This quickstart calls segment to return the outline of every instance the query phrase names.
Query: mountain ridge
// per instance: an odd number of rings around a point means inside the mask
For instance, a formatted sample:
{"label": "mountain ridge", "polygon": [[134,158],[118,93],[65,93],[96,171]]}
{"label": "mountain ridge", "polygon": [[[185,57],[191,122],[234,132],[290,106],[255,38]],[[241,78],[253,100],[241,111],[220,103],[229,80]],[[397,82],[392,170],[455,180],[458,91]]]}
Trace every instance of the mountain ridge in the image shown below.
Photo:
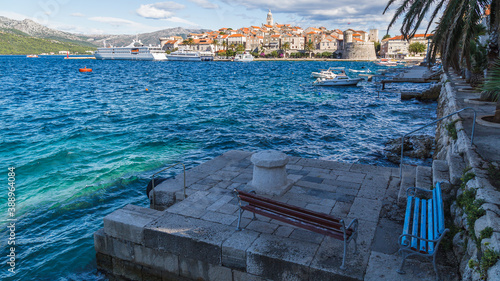
{"label": "mountain ridge", "polygon": [[19,32],[32,37],[44,39],[55,40],[62,42],[67,42],[89,47],[102,47],[104,43],[116,46],[125,46],[130,44],[136,38],[140,39],[143,44],[148,45],[159,45],[159,37],[179,36],[183,36],[183,38],[190,33],[200,33],[211,30],[205,29],[187,29],[179,27],[164,29],[152,32],[143,33],[135,35],[121,35],[105,34],[101,35],[91,34],[77,34],[61,31],[44,26],[29,19],[25,19],[20,21],[1,16],[0,17],[0,31],[7,33],[12,33],[20,35]]}

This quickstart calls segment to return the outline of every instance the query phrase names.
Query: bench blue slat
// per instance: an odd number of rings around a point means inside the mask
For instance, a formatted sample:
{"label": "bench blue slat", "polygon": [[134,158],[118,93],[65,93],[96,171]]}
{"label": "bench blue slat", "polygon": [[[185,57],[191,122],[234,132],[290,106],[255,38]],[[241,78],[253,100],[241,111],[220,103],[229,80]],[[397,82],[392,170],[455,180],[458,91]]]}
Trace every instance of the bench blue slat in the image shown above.
{"label": "bench blue slat", "polygon": [[[433,240],[435,239],[434,237],[433,218],[433,214],[432,210],[433,206],[433,200],[431,199],[429,199],[427,204],[428,210],[427,209],[428,215],[428,238],[429,240]],[[428,253],[432,253],[434,250],[434,243],[432,242],[428,242]]]}
{"label": "bench blue slat", "polygon": [[[411,209],[413,198],[413,196],[409,196],[407,199],[407,205],[405,214],[405,218],[403,230],[403,234],[409,234],[409,227],[410,223]],[[408,238],[407,237],[403,237],[402,243],[404,246],[408,246],[409,244]]]}
{"label": "bench blue slat", "polygon": [[436,185],[436,190],[438,205],[438,209],[436,210],[438,214],[439,219],[439,223],[438,225],[439,227],[438,230],[440,236],[444,231],[445,229],[444,212],[444,208],[443,203],[441,190],[439,181]]}
{"label": "bench blue slat", "polygon": [[[417,236],[418,236],[418,227],[420,200],[417,196],[415,199],[414,211],[413,218],[412,235]],[[417,240],[417,238],[411,238],[411,248],[412,248],[416,250],[418,249]]]}
{"label": "bench blue slat", "polygon": [[[421,205],[422,203],[421,209],[421,213],[420,232],[420,238],[426,239],[427,235],[426,226],[427,219],[426,221],[427,215],[427,213],[426,200],[421,200]],[[420,243],[419,250],[422,252],[426,252],[427,246],[426,247],[427,242],[423,241],[420,241]]]}
{"label": "bench blue slat", "polygon": [[436,193],[437,191],[435,188],[433,191],[433,231],[434,233],[433,238],[439,237],[439,222],[438,213],[434,210],[437,210],[438,206],[438,202]]}

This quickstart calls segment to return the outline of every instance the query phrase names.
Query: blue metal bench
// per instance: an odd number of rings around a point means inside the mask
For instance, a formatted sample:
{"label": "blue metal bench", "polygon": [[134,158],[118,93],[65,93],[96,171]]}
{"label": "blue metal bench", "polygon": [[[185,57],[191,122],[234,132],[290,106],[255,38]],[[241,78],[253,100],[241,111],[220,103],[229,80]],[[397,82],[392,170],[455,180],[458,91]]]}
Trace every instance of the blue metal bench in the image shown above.
{"label": "blue metal bench", "polygon": [[[406,258],[413,255],[419,255],[433,259],[433,265],[437,278],[439,278],[436,263],[436,255],[440,242],[444,236],[449,230],[445,228],[443,201],[439,182],[433,190],[427,190],[415,187],[411,187],[407,189],[407,196],[408,196],[403,229],[403,233],[399,238],[398,242],[400,247],[399,252],[403,258],[401,265],[397,272],[401,274],[405,273],[403,268]],[[427,200],[416,196],[416,191],[421,191],[428,194],[432,193],[432,198]]]}
{"label": "blue metal bench", "polygon": [[[358,219],[353,219],[350,224],[346,227],[344,220],[336,218],[326,214],[305,209],[294,206],[273,200],[244,191],[234,189],[239,202],[240,207],[237,226],[237,230],[241,230],[240,225],[243,211],[249,211],[253,213],[255,218],[255,214],[257,214],[281,221],[301,228],[335,238],[344,242],[344,250],[342,264],[340,268],[345,270],[345,263],[347,248],[350,241],[354,239],[355,247],[357,253],[356,240],[358,233]],[[243,204],[244,201],[249,204]]]}

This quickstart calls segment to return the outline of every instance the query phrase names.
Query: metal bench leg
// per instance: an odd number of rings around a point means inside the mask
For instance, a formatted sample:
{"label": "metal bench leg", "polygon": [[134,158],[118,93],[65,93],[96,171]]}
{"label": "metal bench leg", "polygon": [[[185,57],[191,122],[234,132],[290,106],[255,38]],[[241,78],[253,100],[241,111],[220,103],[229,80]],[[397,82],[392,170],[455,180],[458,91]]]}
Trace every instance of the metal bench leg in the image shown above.
{"label": "metal bench leg", "polygon": [[347,242],[348,241],[344,240],[344,249],[343,256],[342,265],[340,267],[343,271],[345,268],[345,262],[347,247]]}
{"label": "metal bench leg", "polygon": [[434,252],[433,258],[433,262],[434,270],[436,274],[436,280],[439,280],[439,276],[436,263],[436,252]]}
{"label": "metal bench leg", "polygon": [[405,262],[405,260],[407,256],[405,253],[400,250],[398,251],[402,254],[402,258],[403,258],[399,269],[396,270],[396,272],[400,274],[404,274],[406,273],[403,269]]}
{"label": "metal bench leg", "polygon": [[240,207],[239,212],[238,220],[237,225],[237,226],[236,230],[239,231],[241,231],[240,225],[241,221],[241,219],[243,211]]}

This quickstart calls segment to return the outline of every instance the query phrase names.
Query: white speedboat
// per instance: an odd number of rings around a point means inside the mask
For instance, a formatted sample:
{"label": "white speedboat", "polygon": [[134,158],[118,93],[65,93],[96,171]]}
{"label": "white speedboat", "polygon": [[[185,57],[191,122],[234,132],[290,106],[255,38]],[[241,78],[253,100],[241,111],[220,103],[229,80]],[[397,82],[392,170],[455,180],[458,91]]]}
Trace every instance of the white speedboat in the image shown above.
{"label": "white speedboat", "polygon": [[364,79],[360,78],[351,78],[347,76],[343,67],[338,67],[336,68],[329,68],[331,75],[330,73],[328,77],[322,77],[317,79],[313,84],[319,86],[352,86],[356,85],[361,81]]}
{"label": "white speedboat", "polygon": [[371,73],[371,70],[369,69],[357,70],[353,69],[349,69],[349,72],[360,73]]}
{"label": "white speedboat", "polygon": [[187,50],[179,50],[177,51],[176,51],[166,55],[167,59],[170,61],[209,61],[213,60],[213,54],[209,52],[185,51]]}
{"label": "white speedboat", "polygon": [[165,51],[160,47],[145,46],[139,41],[134,40],[129,46],[123,47],[108,47],[98,48],[94,55],[97,60],[134,60],[157,61],[166,60]]}
{"label": "white speedboat", "polygon": [[248,53],[244,53],[242,54],[237,54],[234,59],[233,61],[236,62],[250,62],[254,60],[254,56]]}
{"label": "white speedboat", "polygon": [[326,69],[320,69],[320,71],[318,72],[312,72],[311,75],[312,77],[317,78],[327,78],[332,77],[333,73],[333,70],[335,70],[335,68],[330,68]]}

